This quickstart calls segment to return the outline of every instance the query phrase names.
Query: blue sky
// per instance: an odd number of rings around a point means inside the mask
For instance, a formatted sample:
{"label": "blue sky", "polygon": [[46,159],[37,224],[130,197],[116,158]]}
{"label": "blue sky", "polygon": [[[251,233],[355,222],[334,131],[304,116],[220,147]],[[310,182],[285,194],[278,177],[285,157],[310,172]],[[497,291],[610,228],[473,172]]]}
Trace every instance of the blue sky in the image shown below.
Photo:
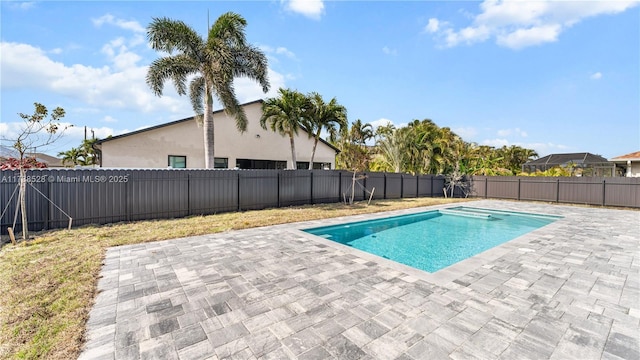
{"label": "blue sky", "polygon": [[275,95],[279,87],[318,92],[327,100],[335,96],[347,109],[350,122],[357,119],[377,125],[390,121],[399,127],[415,119],[431,119],[440,127],[449,127],[467,141],[493,146],[516,145],[534,149],[540,154],[571,152],[592,152],[608,158],[640,150],[640,2],[619,1],[448,1],[309,1],[195,1],[191,2],[109,1],[51,1],[33,2],[1,1],[0,6],[0,137],[11,137],[18,125],[18,112],[32,113],[34,101],[50,107],[61,106],[68,112],[64,121],[75,125],[54,147],[45,150],[52,154],[79,145],[86,125],[99,137],[114,135],[194,115],[187,97],[178,97],[169,83],[163,97],[154,96],[145,83],[146,67],[160,55],[148,47],[145,30],[153,17],[167,17],[182,20],[204,35],[207,27],[207,11],[212,24],[223,12],[235,11],[247,19],[247,40],[263,49],[269,60],[271,91],[263,95],[258,86],[242,78],[236,82],[237,97],[244,102]]}

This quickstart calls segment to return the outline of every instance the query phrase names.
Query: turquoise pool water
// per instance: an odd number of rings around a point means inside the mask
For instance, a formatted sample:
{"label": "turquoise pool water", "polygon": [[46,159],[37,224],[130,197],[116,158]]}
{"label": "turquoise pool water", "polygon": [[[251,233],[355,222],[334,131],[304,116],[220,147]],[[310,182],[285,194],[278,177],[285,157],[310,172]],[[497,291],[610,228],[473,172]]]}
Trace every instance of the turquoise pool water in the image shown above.
{"label": "turquoise pool water", "polygon": [[407,215],[307,229],[302,231],[318,236],[428,272],[434,272],[553,222],[561,217],[535,214],[501,211],[462,206]]}

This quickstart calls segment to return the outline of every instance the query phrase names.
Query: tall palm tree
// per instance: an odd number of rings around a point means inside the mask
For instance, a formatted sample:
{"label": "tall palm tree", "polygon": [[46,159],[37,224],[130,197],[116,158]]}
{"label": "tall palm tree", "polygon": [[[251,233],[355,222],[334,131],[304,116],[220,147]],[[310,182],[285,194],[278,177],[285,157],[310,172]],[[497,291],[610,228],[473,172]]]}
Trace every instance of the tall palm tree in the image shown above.
{"label": "tall palm tree", "polygon": [[209,30],[208,36],[205,40],[190,27],[181,21],[155,17],[147,29],[147,36],[152,49],[170,54],[154,61],[149,68],[146,79],[147,83],[157,96],[162,96],[165,80],[172,80],[178,93],[184,96],[187,92],[187,79],[191,77],[188,90],[192,106],[198,118],[203,118],[205,168],[214,168],[214,142],[213,97],[215,96],[222,104],[226,113],[230,116],[234,116],[238,130],[242,132],[246,131],[247,118],[236,97],[233,81],[237,77],[245,77],[258,81],[264,93],[268,92],[269,87],[266,56],[257,48],[247,43],[244,31],[247,21],[241,16],[232,12],[227,12],[219,17]]}
{"label": "tall palm tree", "polygon": [[294,137],[297,134],[300,127],[308,113],[309,102],[305,95],[297,91],[293,90],[280,88],[279,91],[280,97],[266,99],[263,105],[263,113],[260,120],[260,124],[266,131],[268,123],[272,131],[279,132],[283,136],[287,135],[289,137],[292,155],[292,169],[296,169],[297,167]]}
{"label": "tall palm tree", "polygon": [[337,130],[336,126],[341,130],[347,126],[347,112],[346,108],[338,103],[335,97],[331,99],[328,103],[325,103],[321,95],[315,92],[308,95],[309,106],[308,109],[308,115],[303,118],[303,125],[309,133],[309,135],[314,137],[314,143],[308,170],[313,170],[313,163],[318,142],[320,138],[320,134],[323,129],[327,130],[331,136],[335,136]]}

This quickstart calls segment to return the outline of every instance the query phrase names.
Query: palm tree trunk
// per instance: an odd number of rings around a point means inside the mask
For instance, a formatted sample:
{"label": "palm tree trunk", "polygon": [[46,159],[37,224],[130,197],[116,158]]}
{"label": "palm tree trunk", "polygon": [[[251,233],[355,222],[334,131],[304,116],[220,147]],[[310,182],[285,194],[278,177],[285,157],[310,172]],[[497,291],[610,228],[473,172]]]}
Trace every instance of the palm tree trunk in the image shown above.
{"label": "palm tree trunk", "polygon": [[292,169],[297,169],[297,164],[295,150],[295,144],[294,139],[293,132],[289,132],[290,143],[291,147],[292,155]]}
{"label": "palm tree trunk", "polygon": [[320,132],[319,130],[315,136],[314,143],[313,147],[310,161],[309,166],[309,170],[313,170],[313,165],[316,149],[317,145],[319,140]]}
{"label": "palm tree trunk", "polygon": [[203,122],[204,142],[204,152],[205,168],[209,169],[214,168],[214,133],[213,110],[213,102],[210,85],[205,85],[205,109]]}

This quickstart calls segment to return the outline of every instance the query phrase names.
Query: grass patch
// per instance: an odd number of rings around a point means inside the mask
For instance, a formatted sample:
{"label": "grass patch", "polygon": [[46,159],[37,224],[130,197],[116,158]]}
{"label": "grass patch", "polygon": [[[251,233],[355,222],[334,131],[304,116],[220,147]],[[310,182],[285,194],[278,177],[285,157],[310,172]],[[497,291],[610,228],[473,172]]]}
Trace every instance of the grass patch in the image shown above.
{"label": "grass patch", "polygon": [[357,203],[352,206],[337,204],[314,205],[183,218],[177,219],[145,221],[81,227],[76,229],[51,231],[40,234],[33,240],[21,243],[16,246],[8,245],[0,249],[0,359],[29,359],[33,358],[64,359],[77,358],[82,348],[85,325],[96,294],[96,286],[106,249],[112,246],[140,243],[270,225],[434,205],[455,202],[464,200],[422,198],[420,199],[387,200],[373,201],[369,207],[364,203]]}

